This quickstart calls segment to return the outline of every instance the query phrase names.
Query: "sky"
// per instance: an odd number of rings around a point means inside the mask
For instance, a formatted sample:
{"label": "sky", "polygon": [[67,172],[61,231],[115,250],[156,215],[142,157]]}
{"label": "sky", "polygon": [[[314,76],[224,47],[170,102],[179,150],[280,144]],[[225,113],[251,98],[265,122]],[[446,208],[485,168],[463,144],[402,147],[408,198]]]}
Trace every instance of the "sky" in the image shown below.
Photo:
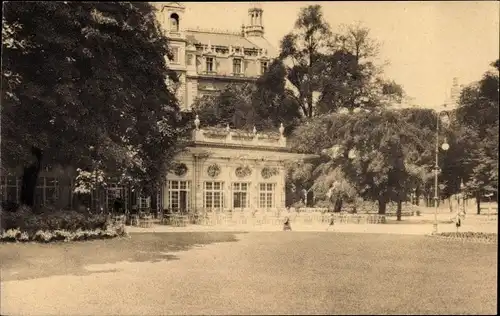
{"label": "sky", "polygon": [[[263,22],[265,29],[265,37],[277,48],[282,37],[292,30],[300,8],[312,4],[321,4],[325,19],[331,26],[334,32],[338,30],[340,25],[358,23],[369,28],[371,36],[381,42],[380,59],[390,63],[385,69],[385,77],[401,84],[415,105],[425,107],[436,107],[444,103],[450,94],[453,77],[457,77],[460,84],[466,85],[480,79],[483,73],[490,69],[490,63],[499,58],[499,25],[500,3],[495,1],[431,1],[425,2],[395,1],[365,2],[361,1],[339,2],[310,2],[306,1],[288,2],[283,1],[269,2],[258,2],[264,11]],[[243,23],[248,24],[248,10],[251,2],[185,2],[186,10],[183,20],[184,27],[212,28],[239,31]]]}

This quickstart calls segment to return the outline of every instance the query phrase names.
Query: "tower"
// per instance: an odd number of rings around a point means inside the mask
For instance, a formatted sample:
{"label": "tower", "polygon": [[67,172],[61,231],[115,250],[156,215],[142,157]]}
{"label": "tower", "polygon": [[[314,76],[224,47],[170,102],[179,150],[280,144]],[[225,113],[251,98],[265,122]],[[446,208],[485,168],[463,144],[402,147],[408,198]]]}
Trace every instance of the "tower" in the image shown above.
{"label": "tower", "polygon": [[158,12],[159,16],[158,18],[162,26],[162,28],[169,40],[169,47],[171,55],[168,59],[169,68],[177,73],[180,82],[174,84],[174,83],[167,81],[167,85],[172,88],[178,99],[182,110],[188,109],[187,108],[186,73],[186,38],[185,29],[183,23],[183,18],[185,11],[185,7],[181,4],[177,2],[159,2],[155,5],[159,8]]}
{"label": "tower", "polygon": [[453,107],[457,107],[460,96],[460,87],[458,83],[458,78],[454,77],[453,80],[451,91],[451,99],[452,105]]}
{"label": "tower", "polygon": [[264,33],[263,20],[263,10],[260,4],[256,3],[248,10],[249,24],[245,28],[245,37],[263,37]]}

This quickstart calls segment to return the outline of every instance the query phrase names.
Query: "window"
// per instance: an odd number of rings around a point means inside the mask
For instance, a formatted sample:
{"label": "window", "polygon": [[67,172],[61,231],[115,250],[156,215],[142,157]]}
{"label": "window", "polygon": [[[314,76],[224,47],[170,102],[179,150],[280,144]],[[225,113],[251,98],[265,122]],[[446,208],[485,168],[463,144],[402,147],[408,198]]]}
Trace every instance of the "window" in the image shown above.
{"label": "window", "polygon": [[249,184],[247,183],[233,183],[233,208],[248,208],[249,206],[249,197],[248,190]]}
{"label": "window", "polygon": [[259,189],[259,208],[274,208],[275,206],[275,184],[273,183],[261,183]]}
{"label": "window", "polygon": [[0,178],[0,184],[1,188],[0,195],[0,200],[5,201],[18,202],[20,197],[21,181],[21,180],[14,176],[4,176]]}
{"label": "window", "polygon": [[224,191],[223,193],[224,186],[224,182],[204,182],[204,204],[205,208],[210,209],[224,208]]}
{"label": "window", "polygon": [[48,177],[40,177],[37,182],[37,186],[35,190],[35,205],[50,205],[57,201],[58,197],[59,190],[58,181],[56,178]]}
{"label": "window", "polygon": [[242,72],[242,63],[241,59],[233,59],[233,73],[236,74],[241,74]]}
{"label": "window", "polygon": [[214,63],[214,59],[211,57],[207,57],[206,60],[206,71],[209,72],[213,72],[214,66],[213,68]]}
{"label": "window", "polygon": [[172,58],[170,58],[170,62],[177,64],[179,63],[179,47],[171,47]]}
{"label": "window", "polygon": [[264,74],[266,72],[268,65],[268,63],[266,62],[261,62],[261,74]]}
{"label": "window", "polygon": [[185,211],[189,210],[190,204],[190,181],[168,181],[168,208],[174,212]]}
{"label": "window", "polygon": [[[117,183],[109,182],[106,187],[106,200],[107,210],[110,211],[114,209],[114,204],[117,199],[122,199],[125,203],[126,199],[126,192],[125,188]],[[126,205],[123,206],[126,207]]]}
{"label": "window", "polygon": [[179,17],[176,13],[172,13],[170,17],[170,28],[172,32],[178,32],[179,30]]}
{"label": "window", "polygon": [[138,208],[141,209],[149,209],[151,206],[151,198],[149,197],[145,197],[141,195],[142,196],[139,196],[137,200]]}

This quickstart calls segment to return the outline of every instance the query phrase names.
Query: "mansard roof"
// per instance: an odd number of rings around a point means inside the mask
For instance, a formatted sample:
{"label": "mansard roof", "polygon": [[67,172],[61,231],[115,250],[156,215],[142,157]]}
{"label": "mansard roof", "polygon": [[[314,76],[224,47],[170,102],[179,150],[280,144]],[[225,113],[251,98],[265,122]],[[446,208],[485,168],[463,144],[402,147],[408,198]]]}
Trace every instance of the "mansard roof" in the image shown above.
{"label": "mansard roof", "polygon": [[186,39],[194,44],[203,44],[208,45],[209,43],[213,46],[223,46],[227,47],[231,46],[236,47],[241,47],[249,49],[261,49],[259,48],[267,49],[264,47],[260,47],[250,41],[239,33],[235,32],[224,32],[222,31],[208,30],[191,29],[186,31]]}

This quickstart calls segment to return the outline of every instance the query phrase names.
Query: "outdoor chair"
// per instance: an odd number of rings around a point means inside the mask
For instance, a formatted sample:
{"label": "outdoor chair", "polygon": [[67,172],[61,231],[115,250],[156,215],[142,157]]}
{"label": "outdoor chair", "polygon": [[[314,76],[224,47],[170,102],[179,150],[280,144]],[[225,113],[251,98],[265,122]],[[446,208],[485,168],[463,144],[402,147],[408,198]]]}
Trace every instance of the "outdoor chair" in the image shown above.
{"label": "outdoor chair", "polygon": [[115,215],[113,218],[113,223],[116,224],[125,224],[126,218],[126,216],[124,215]]}
{"label": "outdoor chair", "polygon": [[141,216],[139,220],[140,222],[140,227],[147,228],[153,227],[152,226],[153,222],[153,220],[152,216],[148,214],[145,214]]}
{"label": "outdoor chair", "polygon": [[139,226],[139,215],[137,214],[131,214],[130,217],[130,222],[131,226]]}

